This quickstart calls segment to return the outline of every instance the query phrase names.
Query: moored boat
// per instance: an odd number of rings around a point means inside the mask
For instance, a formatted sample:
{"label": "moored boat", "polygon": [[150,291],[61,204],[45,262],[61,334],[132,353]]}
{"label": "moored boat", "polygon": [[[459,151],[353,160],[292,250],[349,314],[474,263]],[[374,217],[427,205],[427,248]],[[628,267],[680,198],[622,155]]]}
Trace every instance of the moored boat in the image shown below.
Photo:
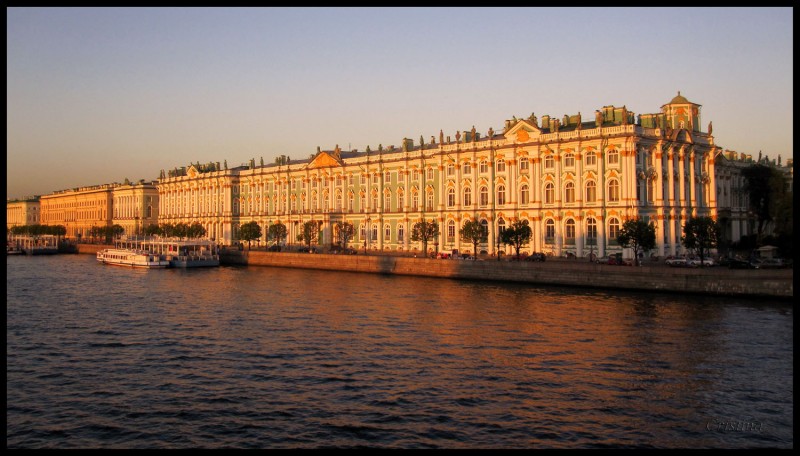
{"label": "moored boat", "polygon": [[15,245],[7,245],[7,255],[24,255],[25,253],[22,249]]}
{"label": "moored boat", "polygon": [[110,248],[101,250],[97,254],[97,258],[98,262],[105,264],[144,268],[165,268],[170,266],[170,262],[161,258],[157,255],[147,251],[121,248]]}
{"label": "moored boat", "polygon": [[58,253],[58,237],[51,235],[37,235],[33,236],[27,235],[16,235],[11,237],[10,242],[6,245],[13,247],[14,253],[7,248],[7,254],[20,254],[15,251],[18,249],[21,253],[31,255],[46,255]]}
{"label": "moored boat", "polygon": [[178,268],[213,267],[221,265],[217,246],[213,241],[206,239],[200,239],[180,240],[168,238],[127,236],[123,240],[138,249],[157,254],[162,259],[169,261],[171,267]]}

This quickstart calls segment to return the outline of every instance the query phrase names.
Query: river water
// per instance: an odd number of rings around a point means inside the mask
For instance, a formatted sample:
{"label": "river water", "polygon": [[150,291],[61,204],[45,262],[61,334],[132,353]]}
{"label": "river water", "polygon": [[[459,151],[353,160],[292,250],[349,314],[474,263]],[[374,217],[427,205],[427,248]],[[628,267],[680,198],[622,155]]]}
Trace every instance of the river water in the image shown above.
{"label": "river water", "polygon": [[38,257],[7,257],[7,448],[587,448],[620,447],[695,448],[793,448],[793,308],[788,302],[605,291],[279,268],[225,266],[211,269],[137,270],[97,264],[93,255],[59,255]]}

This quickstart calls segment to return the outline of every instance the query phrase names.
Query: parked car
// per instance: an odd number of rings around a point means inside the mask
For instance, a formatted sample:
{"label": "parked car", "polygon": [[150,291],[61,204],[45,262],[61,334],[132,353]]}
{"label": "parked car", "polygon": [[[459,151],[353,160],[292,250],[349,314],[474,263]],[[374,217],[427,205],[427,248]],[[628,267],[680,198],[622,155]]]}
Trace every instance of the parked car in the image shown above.
{"label": "parked car", "polygon": [[539,252],[534,252],[528,256],[523,259],[523,261],[536,262],[544,262],[546,258],[546,254]]}
{"label": "parked car", "polygon": [[728,265],[729,269],[759,269],[759,264],[756,262],[751,262],[751,261],[734,258],[729,260]]}
{"label": "parked car", "polygon": [[281,250],[281,246],[279,245],[271,245],[267,250],[267,251],[274,252],[280,252]]}
{"label": "parked car", "polygon": [[609,264],[609,262],[611,259],[611,258],[607,256],[602,256],[604,257],[600,257],[596,258],[595,262],[598,264]]}
{"label": "parked car", "polygon": [[766,258],[761,260],[758,264],[758,269],[780,269],[787,268],[783,260],[779,258]]}
{"label": "parked car", "polygon": [[[699,267],[700,265],[700,260],[699,258],[695,258],[687,261],[687,266],[692,267]],[[716,264],[713,259],[709,258],[705,258],[702,262],[703,266],[708,267],[715,266]]]}
{"label": "parked car", "polygon": [[686,267],[687,265],[687,260],[684,258],[668,258],[665,262],[666,265],[673,267]]}

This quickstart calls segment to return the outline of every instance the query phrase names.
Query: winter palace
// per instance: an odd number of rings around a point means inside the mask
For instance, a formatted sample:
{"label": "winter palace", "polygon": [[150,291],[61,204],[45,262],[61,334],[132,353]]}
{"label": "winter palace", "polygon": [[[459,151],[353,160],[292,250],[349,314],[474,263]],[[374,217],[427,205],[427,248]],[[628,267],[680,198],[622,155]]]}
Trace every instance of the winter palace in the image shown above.
{"label": "winter palace", "polygon": [[[288,228],[288,242],[293,244],[305,221],[319,222],[322,245],[334,243],[335,222],[347,221],[357,228],[350,247],[384,251],[413,251],[422,245],[409,239],[414,223],[423,220],[439,222],[440,236],[428,246],[430,250],[471,252],[473,245],[460,241],[458,231],[467,220],[478,220],[488,231],[487,241],[479,246],[479,252],[511,251],[498,243],[498,233],[515,220],[528,220],[534,234],[525,251],[584,257],[591,253],[599,256],[622,251],[615,238],[624,220],[639,217],[656,225],[658,256],[684,253],[680,244],[683,223],[692,216],[712,216],[722,223],[726,238],[732,241],[752,232],[741,170],[754,163],[752,156],[729,151],[715,144],[711,124],[701,130],[701,106],[678,94],[657,113],[637,115],[624,107],[606,106],[584,119],[580,114],[554,118],[549,116],[506,119],[503,130],[480,133],[474,128],[424,140],[403,139],[399,146],[388,145],[362,151],[320,150],[305,160],[291,160],[284,156],[270,164],[251,162],[231,169],[218,163],[196,164],[163,172],[153,184],[102,186],[94,190],[101,202],[93,224],[114,223],[137,229],[150,223],[201,222],[210,237],[223,244],[238,243],[238,226],[255,220],[265,233],[270,224],[281,222]],[[42,197],[41,223],[66,223],[64,216],[48,218],[46,204],[57,207],[64,196],[59,193]]]}

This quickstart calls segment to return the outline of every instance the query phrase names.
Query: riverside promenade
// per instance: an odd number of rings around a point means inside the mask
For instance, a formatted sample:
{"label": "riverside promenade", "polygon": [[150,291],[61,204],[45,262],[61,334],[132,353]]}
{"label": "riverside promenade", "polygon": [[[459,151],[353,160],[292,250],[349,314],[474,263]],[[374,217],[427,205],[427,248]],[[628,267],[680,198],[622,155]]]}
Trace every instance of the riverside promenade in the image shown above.
{"label": "riverside promenade", "polygon": [[638,267],[595,264],[581,259],[550,259],[544,262],[530,262],[489,259],[483,260],[448,260],[372,254],[344,255],[232,250],[226,248],[221,255],[221,263],[255,266],[284,267],[447,278],[456,279],[516,282],[543,285],[568,286],[658,292],[699,294],[723,296],[743,296],[793,299],[793,269],[753,270],[738,270],[721,267],[699,268],[675,268],[666,266],[662,263],[648,263]]}

